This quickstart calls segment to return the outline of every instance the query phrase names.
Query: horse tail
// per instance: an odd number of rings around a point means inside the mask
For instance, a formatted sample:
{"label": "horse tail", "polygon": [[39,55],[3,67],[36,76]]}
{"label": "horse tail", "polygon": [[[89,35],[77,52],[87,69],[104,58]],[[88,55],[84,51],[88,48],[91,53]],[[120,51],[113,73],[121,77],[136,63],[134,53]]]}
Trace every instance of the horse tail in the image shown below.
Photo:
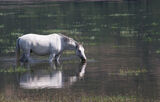
{"label": "horse tail", "polygon": [[20,49],[19,42],[20,38],[18,38],[16,42],[16,59],[18,62],[20,55]]}

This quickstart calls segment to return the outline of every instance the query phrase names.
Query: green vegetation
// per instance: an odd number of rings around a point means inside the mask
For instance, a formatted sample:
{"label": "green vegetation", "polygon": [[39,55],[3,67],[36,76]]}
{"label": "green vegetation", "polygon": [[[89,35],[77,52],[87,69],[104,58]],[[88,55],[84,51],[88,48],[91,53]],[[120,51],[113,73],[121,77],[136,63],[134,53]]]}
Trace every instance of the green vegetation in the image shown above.
{"label": "green vegetation", "polygon": [[143,68],[142,69],[138,68],[137,70],[129,69],[120,69],[120,70],[119,74],[122,75],[131,75],[138,76],[139,75],[147,72],[147,70]]}
{"label": "green vegetation", "polygon": [[111,47],[116,48],[129,48],[134,47],[136,46],[124,45],[114,45]]}
{"label": "green vegetation", "polygon": [[137,69],[120,69],[118,73],[109,73],[109,75],[114,75],[127,76],[139,76],[140,74],[144,74],[148,72],[145,68],[141,68],[143,69],[139,68]]}
{"label": "green vegetation", "polygon": [[158,23],[156,22],[154,22],[150,25],[154,26],[158,26]]}
{"label": "green vegetation", "polygon": [[114,14],[110,14],[109,16],[116,17],[124,16],[122,17],[129,16],[134,16],[136,14],[129,14],[125,13],[123,14],[118,13]]}
{"label": "green vegetation", "polygon": [[[62,96],[57,94],[57,95],[54,96],[50,95],[47,97],[46,97],[42,95],[42,96],[38,98],[39,97],[27,97],[23,98],[17,97],[7,97],[3,95],[0,95],[0,101],[3,102],[149,102],[153,101],[153,99],[151,100],[144,98],[133,96],[125,96],[121,95],[113,96],[96,96],[80,95],[82,96],[70,95],[72,96],[64,95]],[[154,102],[158,102],[158,100],[154,100]]]}
{"label": "green vegetation", "polygon": [[6,16],[16,14],[13,12],[0,12],[0,16]]}
{"label": "green vegetation", "polygon": [[30,70],[23,67],[18,67],[14,68],[12,67],[8,67],[10,68],[0,69],[0,72],[7,73],[13,73],[18,72],[22,73],[27,71]]}
{"label": "green vegetation", "polygon": [[2,24],[1,23],[0,28],[4,28],[4,25]]}
{"label": "green vegetation", "polygon": [[159,54],[160,54],[160,49],[156,50],[156,53]]}
{"label": "green vegetation", "polygon": [[15,32],[11,32],[11,35],[14,36],[18,36],[18,37],[23,35],[23,33]]}
{"label": "green vegetation", "polygon": [[71,35],[76,34],[81,34],[81,32],[79,32],[75,29],[76,30],[72,30],[58,29],[50,29],[41,31],[39,31],[43,33],[44,34],[48,34],[57,33],[61,33],[64,34],[62,33]]}

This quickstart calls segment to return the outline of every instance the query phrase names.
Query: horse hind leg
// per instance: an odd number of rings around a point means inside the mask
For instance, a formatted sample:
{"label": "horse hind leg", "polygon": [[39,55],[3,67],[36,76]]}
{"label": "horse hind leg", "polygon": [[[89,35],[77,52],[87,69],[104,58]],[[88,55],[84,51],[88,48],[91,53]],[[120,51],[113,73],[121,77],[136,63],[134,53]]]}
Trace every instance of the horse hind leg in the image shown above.
{"label": "horse hind leg", "polygon": [[29,62],[30,58],[30,50],[24,52],[22,57],[21,57],[20,61],[25,62]]}
{"label": "horse hind leg", "polygon": [[26,56],[24,52],[22,56],[20,59],[21,62],[28,62],[28,59],[27,61]]}

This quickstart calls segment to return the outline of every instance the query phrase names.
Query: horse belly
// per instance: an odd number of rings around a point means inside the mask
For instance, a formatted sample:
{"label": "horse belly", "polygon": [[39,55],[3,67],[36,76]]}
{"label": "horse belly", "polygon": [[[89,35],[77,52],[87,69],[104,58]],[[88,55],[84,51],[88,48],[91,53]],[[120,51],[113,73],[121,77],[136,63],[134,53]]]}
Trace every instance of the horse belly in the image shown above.
{"label": "horse belly", "polygon": [[49,52],[49,47],[47,46],[43,47],[45,46],[33,46],[31,49],[33,53],[37,54],[38,55],[48,55],[50,51]]}

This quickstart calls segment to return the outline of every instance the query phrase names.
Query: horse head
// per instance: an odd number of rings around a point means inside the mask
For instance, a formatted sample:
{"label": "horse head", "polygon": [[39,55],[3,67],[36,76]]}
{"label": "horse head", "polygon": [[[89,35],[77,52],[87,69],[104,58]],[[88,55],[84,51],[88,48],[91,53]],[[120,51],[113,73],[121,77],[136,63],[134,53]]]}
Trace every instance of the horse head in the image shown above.
{"label": "horse head", "polygon": [[83,45],[79,44],[76,46],[76,55],[80,57],[82,61],[82,62],[86,62],[87,59],[84,52],[84,48]]}

